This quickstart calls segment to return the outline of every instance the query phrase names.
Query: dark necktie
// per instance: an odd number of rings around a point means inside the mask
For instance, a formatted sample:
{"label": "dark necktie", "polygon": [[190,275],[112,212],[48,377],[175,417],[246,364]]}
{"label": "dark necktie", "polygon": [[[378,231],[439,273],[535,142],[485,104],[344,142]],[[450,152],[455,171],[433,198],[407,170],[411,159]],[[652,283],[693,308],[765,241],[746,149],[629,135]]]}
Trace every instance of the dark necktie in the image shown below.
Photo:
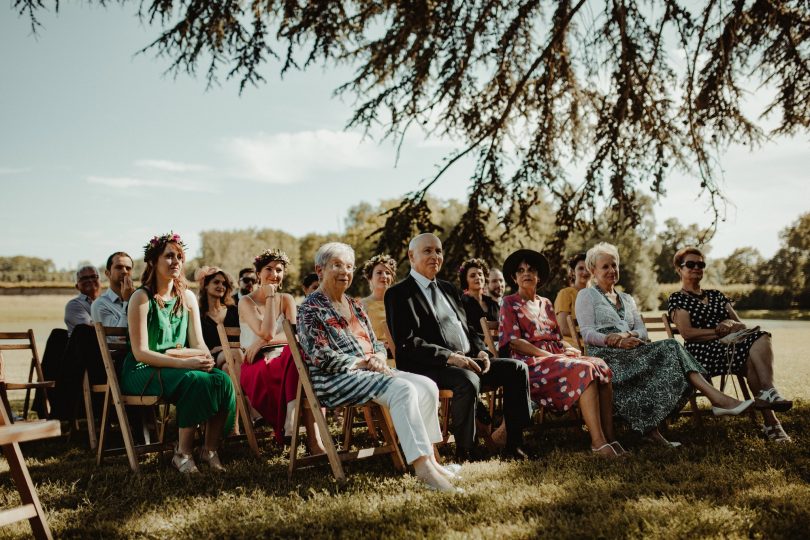
{"label": "dark necktie", "polygon": [[430,292],[435,314],[442,334],[447,344],[448,348],[454,351],[465,353],[467,347],[462,336],[459,336],[460,326],[457,322],[457,316],[439,296],[443,294],[438,290],[436,282],[431,282],[429,285]]}

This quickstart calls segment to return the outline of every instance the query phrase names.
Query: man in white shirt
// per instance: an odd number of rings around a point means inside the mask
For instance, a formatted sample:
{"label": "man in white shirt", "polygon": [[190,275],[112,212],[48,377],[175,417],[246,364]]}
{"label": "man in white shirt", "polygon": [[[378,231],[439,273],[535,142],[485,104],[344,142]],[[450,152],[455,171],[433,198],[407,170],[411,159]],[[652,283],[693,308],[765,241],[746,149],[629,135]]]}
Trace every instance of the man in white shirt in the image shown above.
{"label": "man in white shirt", "polygon": [[96,300],[91,304],[91,317],[93,321],[99,322],[108,327],[127,327],[127,316],[126,312],[128,300],[135,290],[131,276],[133,265],[133,259],[125,252],[117,252],[109,256],[106,265],[105,274],[109,281],[109,288]]}
{"label": "man in white shirt", "polygon": [[100,289],[99,276],[95,267],[87,265],[82,267],[77,270],[75,287],[80,292],[77,296],[73,298],[66,304],[64,320],[68,331],[68,335],[72,334],[75,327],[80,324],[92,325],[91,310],[91,304],[99,297]]}

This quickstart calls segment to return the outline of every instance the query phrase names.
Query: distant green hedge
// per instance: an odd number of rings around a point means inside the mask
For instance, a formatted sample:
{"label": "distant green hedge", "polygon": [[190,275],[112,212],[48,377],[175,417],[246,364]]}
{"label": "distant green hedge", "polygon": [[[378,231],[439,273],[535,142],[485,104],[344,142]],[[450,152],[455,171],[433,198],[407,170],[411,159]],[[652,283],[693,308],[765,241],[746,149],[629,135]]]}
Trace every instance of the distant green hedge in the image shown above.
{"label": "distant green hedge", "polygon": [[[758,286],[746,284],[732,284],[730,285],[705,285],[705,287],[719,290],[731,300],[736,310],[752,310],[756,309],[775,310],[791,309],[794,299],[793,291],[780,286]],[[659,308],[663,310],[667,309],[667,302],[670,295],[681,288],[680,284],[665,284],[659,286]]]}

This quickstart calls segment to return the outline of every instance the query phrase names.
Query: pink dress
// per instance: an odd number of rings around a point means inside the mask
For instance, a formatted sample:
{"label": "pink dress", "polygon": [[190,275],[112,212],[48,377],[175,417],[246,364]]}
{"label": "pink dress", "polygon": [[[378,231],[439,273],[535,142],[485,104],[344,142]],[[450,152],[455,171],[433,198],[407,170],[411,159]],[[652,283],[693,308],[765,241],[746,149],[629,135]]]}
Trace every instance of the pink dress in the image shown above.
{"label": "pink dress", "polygon": [[257,410],[273,429],[275,438],[279,443],[283,443],[285,421],[287,416],[288,403],[295,400],[299,378],[291,353],[289,346],[285,344],[280,355],[275,357],[267,356],[261,350],[257,355],[256,360],[250,364],[244,363],[241,368],[240,382],[244,393],[253,408]]}
{"label": "pink dress", "polygon": [[567,411],[576,403],[587,386],[594,381],[609,383],[612,377],[611,368],[601,359],[587,356],[569,357],[564,354],[566,345],[563,341],[552,304],[548,299],[538,296],[534,296],[539,302],[539,310],[535,310],[517,294],[503,297],[500,311],[499,324],[500,333],[499,348],[507,347],[513,339],[523,339],[535,346],[554,355],[541,357],[527,356],[511,350],[511,357],[524,361],[529,366],[530,390],[532,400],[544,407],[561,412]]}

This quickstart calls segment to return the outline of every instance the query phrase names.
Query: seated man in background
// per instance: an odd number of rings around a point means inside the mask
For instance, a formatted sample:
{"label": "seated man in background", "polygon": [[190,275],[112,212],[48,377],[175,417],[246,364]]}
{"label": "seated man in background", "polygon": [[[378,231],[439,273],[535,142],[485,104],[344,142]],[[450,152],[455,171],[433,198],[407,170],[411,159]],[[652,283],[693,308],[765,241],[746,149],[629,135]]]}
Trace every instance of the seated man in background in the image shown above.
{"label": "seated man in background", "polygon": [[125,252],[117,252],[109,256],[106,266],[105,274],[109,281],[109,288],[96,300],[92,303],[90,311],[92,321],[99,322],[108,327],[127,327],[126,309],[128,300],[135,290],[131,276],[133,265],[133,259]]}
{"label": "seated man in background", "polygon": [[303,294],[305,298],[314,291],[318,289],[319,285],[319,279],[317,273],[310,273],[303,278],[302,283]]}
{"label": "seated man in background", "polygon": [[95,267],[87,265],[78,269],[76,275],[76,282],[75,287],[80,293],[66,304],[64,320],[67,327],[68,335],[71,335],[76,325],[82,324],[91,325],[93,321],[91,317],[91,304],[99,297],[100,291],[99,275]]}
{"label": "seated man in background", "polygon": [[505,282],[503,274],[499,269],[494,268],[489,271],[487,285],[487,295],[500,304],[505,290]]}
{"label": "seated man in background", "polygon": [[253,268],[244,268],[239,271],[238,288],[237,292],[232,297],[236,306],[241,298],[251,293],[258,280],[256,272]]}
{"label": "seated man in background", "polygon": [[386,291],[384,299],[388,327],[393,338],[398,369],[424,375],[436,382],[439,388],[453,390],[451,406],[452,431],[456,438],[457,456],[460,460],[475,459],[476,407],[481,385],[504,386],[503,408],[507,437],[505,457],[525,460],[526,455],[520,448],[523,442],[522,430],[529,424],[530,416],[528,367],[524,364],[512,359],[490,358],[485,345],[466,317],[458,290],[449,282],[435,279],[443,263],[443,252],[441,241],[434,234],[421,234],[410,241],[408,252],[411,269],[409,276]]}

